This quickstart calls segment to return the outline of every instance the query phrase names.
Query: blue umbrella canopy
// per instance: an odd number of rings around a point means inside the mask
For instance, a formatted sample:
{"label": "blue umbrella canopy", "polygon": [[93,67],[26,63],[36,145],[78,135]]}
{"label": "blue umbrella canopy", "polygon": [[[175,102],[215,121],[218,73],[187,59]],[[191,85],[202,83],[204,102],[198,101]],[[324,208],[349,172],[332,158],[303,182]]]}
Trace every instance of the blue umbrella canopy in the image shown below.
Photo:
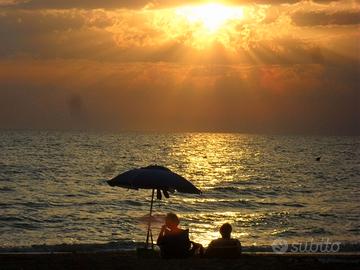
{"label": "blue umbrella canopy", "polygon": [[123,173],[106,182],[111,186],[117,186],[125,188],[134,189],[150,189],[163,190],[165,194],[169,191],[172,192],[176,190],[177,191],[182,193],[199,194],[202,192],[197,188],[189,181],[183,177],[173,172],[169,169],[165,167],[156,165],[153,165],[145,167],[130,170]]}
{"label": "blue umbrella canopy", "polygon": [[150,166],[129,170],[106,182],[111,186],[117,186],[130,189],[152,189],[152,193],[148,226],[145,248],[148,248],[149,242],[149,237],[151,240],[151,245],[153,249],[153,242],[151,228],[151,219],[154,196],[154,191],[157,190],[157,198],[161,200],[161,190],[165,197],[169,198],[168,192],[172,192],[176,191],[184,193],[197,194],[201,194],[201,191],[197,188],[189,181],[183,177],[173,172],[169,169],[165,167],[156,165],[150,165]]}

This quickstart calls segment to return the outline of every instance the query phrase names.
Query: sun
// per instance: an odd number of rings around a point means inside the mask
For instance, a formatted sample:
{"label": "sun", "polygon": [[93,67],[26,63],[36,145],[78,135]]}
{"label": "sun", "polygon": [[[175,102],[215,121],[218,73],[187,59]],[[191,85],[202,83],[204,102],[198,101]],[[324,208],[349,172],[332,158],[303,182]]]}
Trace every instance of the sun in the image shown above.
{"label": "sun", "polygon": [[210,33],[215,33],[230,20],[241,20],[244,16],[244,12],[242,7],[238,6],[227,6],[222,4],[214,3],[207,4],[194,6],[186,6],[177,8],[176,13],[181,16],[185,17],[189,23],[194,24],[201,24],[202,27]]}

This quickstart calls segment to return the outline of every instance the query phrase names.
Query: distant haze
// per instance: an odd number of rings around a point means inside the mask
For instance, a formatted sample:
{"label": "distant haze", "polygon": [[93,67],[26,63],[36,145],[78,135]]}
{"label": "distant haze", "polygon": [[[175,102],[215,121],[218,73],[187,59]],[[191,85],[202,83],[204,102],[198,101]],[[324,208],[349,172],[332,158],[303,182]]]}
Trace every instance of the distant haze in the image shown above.
{"label": "distant haze", "polygon": [[[223,16],[217,18],[216,25],[208,23],[206,16],[198,17],[190,12],[194,6],[211,14],[211,6],[198,6],[208,1],[99,1],[46,1],[38,0],[22,1],[0,0],[0,129],[85,129],[126,131],[130,130],[173,131],[196,131],[315,134],[360,134],[360,6],[359,1],[289,1],[218,1],[216,5],[223,8]],[[242,12],[231,13],[232,8]]]}

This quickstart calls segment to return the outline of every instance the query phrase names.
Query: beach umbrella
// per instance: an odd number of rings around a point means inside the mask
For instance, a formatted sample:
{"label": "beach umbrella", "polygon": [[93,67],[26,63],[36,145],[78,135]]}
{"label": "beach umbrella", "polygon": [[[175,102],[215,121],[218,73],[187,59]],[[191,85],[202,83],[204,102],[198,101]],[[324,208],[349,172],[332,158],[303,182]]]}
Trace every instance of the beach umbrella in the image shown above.
{"label": "beach umbrella", "polygon": [[151,222],[152,212],[155,190],[157,191],[157,199],[162,199],[162,192],[166,198],[169,198],[169,193],[177,192],[195,194],[199,194],[202,192],[197,188],[188,180],[165,167],[156,165],[151,165],[146,167],[138,168],[127,171],[106,182],[111,186],[116,186],[124,188],[139,190],[137,189],[151,189],[152,191],[147,233],[145,247],[148,248],[149,240],[149,235],[151,238],[152,248],[153,244],[151,228]]}

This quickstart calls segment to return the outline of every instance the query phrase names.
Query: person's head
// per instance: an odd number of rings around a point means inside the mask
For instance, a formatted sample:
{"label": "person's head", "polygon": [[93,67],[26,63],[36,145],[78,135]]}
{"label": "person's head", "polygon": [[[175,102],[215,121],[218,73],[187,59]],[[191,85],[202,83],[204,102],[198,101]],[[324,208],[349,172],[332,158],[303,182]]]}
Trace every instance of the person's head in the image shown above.
{"label": "person's head", "polygon": [[176,214],[172,213],[168,213],[165,218],[165,223],[168,228],[172,229],[176,228],[179,224],[179,219]]}
{"label": "person's head", "polygon": [[231,238],[232,226],[228,223],[223,224],[220,228],[220,233],[223,239],[224,238]]}

